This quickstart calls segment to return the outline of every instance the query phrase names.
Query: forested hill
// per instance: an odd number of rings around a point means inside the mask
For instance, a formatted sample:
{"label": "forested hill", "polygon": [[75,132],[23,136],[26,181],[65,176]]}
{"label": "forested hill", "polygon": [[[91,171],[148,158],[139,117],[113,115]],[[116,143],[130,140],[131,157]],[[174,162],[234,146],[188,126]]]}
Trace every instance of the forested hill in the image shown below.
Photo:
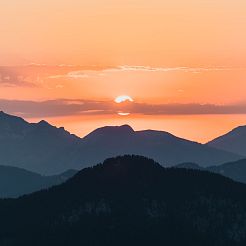
{"label": "forested hill", "polygon": [[65,183],[56,187],[17,199],[0,201],[0,245],[16,246],[23,245],[49,246],[90,245],[120,245],[159,245],[220,246],[246,245],[246,186],[219,175],[205,171],[181,169],[176,168],[166,169],[150,159],[138,156],[124,156],[106,160],[104,163],[81,171]]}

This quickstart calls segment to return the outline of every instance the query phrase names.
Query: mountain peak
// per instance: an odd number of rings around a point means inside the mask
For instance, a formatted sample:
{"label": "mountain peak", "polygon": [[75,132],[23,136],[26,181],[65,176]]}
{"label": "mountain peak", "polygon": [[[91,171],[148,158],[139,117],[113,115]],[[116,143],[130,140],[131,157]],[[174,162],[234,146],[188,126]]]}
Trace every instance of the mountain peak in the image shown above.
{"label": "mountain peak", "polygon": [[13,124],[21,123],[23,124],[24,123],[26,124],[27,123],[23,118],[13,115],[8,114],[3,111],[0,111],[0,120],[1,120],[7,123],[15,123]]}
{"label": "mountain peak", "polygon": [[107,126],[100,128],[97,129],[99,130],[106,131],[110,132],[110,131],[126,133],[128,132],[129,133],[133,133],[134,131],[132,127],[126,124],[125,125],[117,126]]}
{"label": "mountain peak", "polygon": [[13,117],[18,118],[16,116],[12,116],[8,114],[3,111],[0,111],[0,117],[3,118],[8,118]]}
{"label": "mountain peak", "polygon": [[125,124],[125,125],[118,126],[118,130],[119,129],[123,131],[134,132],[133,128],[129,125]]}
{"label": "mountain peak", "polygon": [[37,125],[44,126],[51,126],[47,121],[43,120],[42,120],[36,124],[39,124]]}
{"label": "mountain peak", "polygon": [[97,129],[92,132],[85,137],[85,139],[91,139],[105,137],[115,137],[128,136],[134,134],[135,132],[131,126],[127,125],[123,125],[121,126],[107,126],[100,128]]}
{"label": "mountain peak", "polygon": [[181,168],[188,169],[199,170],[203,170],[204,168],[195,163],[191,163],[189,162],[187,163],[182,163],[175,166],[175,168]]}
{"label": "mountain peak", "polygon": [[246,142],[246,126],[240,126],[235,128],[229,132],[207,143],[209,146],[213,147],[238,154],[245,158],[246,154],[246,150],[245,148]]}
{"label": "mountain peak", "polygon": [[154,168],[158,166],[159,168],[163,169],[163,167],[152,159],[145,157],[137,155],[125,155],[121,156],[118,156],[113,158],[109,158],[107,159],[103,162],[103,166],[106,168],[111,168],[116,169],[124,167],[128,169],[136,169],[139,171],[140,169],[147,168]]}
{"label": "mountain peak", "polygon": [[115,180],[120,181],[123,185],[123,183],[128,184],[132,181],[138,180],[139,185],[143,179],[149,180],[148,177],[152,175],[158,175],[165,170],[162,166],[153,160],[152,159],[137,155],[123,155],[118,157],[110,158],[106,159],[102,164],[99,164],[93,167],[88,168],[81,171],[71,180],[72,182],[77,181],[79,182],[84,179],[83,175],[86,173],[93,173],[93,177],[96,172],[101,177],[106,180]]}

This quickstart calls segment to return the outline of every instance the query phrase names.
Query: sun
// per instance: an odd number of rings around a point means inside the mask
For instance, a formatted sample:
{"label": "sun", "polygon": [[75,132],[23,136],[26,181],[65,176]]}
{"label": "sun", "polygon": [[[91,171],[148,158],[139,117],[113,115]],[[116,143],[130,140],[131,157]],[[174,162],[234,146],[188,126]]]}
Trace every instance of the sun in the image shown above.
{"label": "sun", "polygon": [[122,95],[115,98],[115,100],[116,103],[121,103],[126,101],[133,102],[134,101],[130,96],[126,95]]}
{"label": "sun", "polygon": [[[122,95],[117,97],[116,97],[114,101],[115,101],[115,103],[119,104],[123,103],[127,101],[129,102],[133,102],[134,101],[130,96],[126,95]],[[127,116],[131,114],[129,112],[119,111],[116,113],[120,116]]]}

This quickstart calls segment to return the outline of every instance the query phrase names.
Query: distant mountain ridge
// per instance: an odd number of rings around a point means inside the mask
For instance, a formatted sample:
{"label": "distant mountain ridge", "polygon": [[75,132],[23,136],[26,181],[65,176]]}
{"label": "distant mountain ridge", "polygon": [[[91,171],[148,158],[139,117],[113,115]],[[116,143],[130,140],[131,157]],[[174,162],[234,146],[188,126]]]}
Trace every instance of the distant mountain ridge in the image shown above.
{"label": "distant mountain ridge", "polygon": [[[221,152],[213,148],[201,144],[177,137],[167,132],[150,130],[138,131],[134,131],[130,126],[124,125],[123,126],[99,128],[88,135],[83,139],[85,142],[85,149],[88,148],[88,153],[92,152],[89,157],[91,163],[95,163],[100,160],[119,155],[130,154],[135,154],[149,157],[154,159],[164,166],[172,166],[185,160],[196,162],[195,159],[200,164],[206,166],[212,165],[214,163],[222,163],[227,162],[227,158],[236,160],[241,158],[243,158],[229,152]],[[94,158],[92,151],[96,149],[98,158],[99,159]]]}
{"label": "distant mountain ridge", "polygon": [[61,174],[52,176],[43,176],[39,174],[28,171],[20,168],[7,166],[0,166],[0,198],[14,198],[31,193],[35,192],[40,190],[49,188],[55,185],[58,185],[64,182],[76,174],[78,172],[75,170],[69,170]]}
{"label": "distant mountain ridge", "polygon": [[56,128],[45,121],[41,121],[38,123],[29,123],[19,117],[9,115],[2,112],[0,114],[0,142],[4,143],[0,149],[0,164],[5,165],[18,167],[48,175],[53,174],[60,173],[69,169],[73,169],[68,166],[68,159],[71,152],[80,140],[81,139],[63,129],[65,128]]}
{"label": "distant mountain ridge", "polygon": [[209,170],[230,178],[238,182],[246,183],[246,159],[242,159],[244,160],[238,160],[240,161],[226,163],[222,165],[209,167]]}
{"label": "distant mountain ridge", "polygon": [[0,200],[0,245],[17,246],[21,245],[30,246],[57,246],[102,245],[113,246],[160,245],[219,246],[231,245],[244,246],[246,242],[246,185],[235,182],[220,175],[204,171],[173,168],[164,168],[153,160],[138,156],[123,156],[109,159],[98,165],[81,171],[65,183],[45,191],[38,192],[18,199],[10,200]]}
{"label": "distant mountain ridge", "polygon": [[241,126],[234,129],[228,133],[213,140],[207,143],[208,146],[214,147],[222,150],[229,151],[241,155],[246,156],[246,126]]}
{"label": "distant mountain ridge", "polygon": [[193,163],[183,163],[176,166],[174,167],[179,168],[181,168],[197,170],[208,171],[212,172],[217,173],[226,177],[230,178],[235,181],[245,183],[246,185],[246,159],[241,159],[243,160],[237,160],[239,161],[225,163],[221,165],[215,166],[211,166],[206,168],[202,167],[197,164]]}
{"label": "distant mountain ridge", "polygon": [[238,160],[245,157],[227,151],[221,150],[177,137],[167,132],[150,130],[142,131],[134,131],[131,127],[127,125],[112,127],[105,127],[97,129],[82,139],[68,132],[63,128],[57,128],[44,121],[37,123],[29,123],[21,118],[0,112],[0,141],[4,143],[0,149],[0,164],[4,165],[15,166],[46,175],[51,175],[63,172],[69,169],[81,169],[95,164],[107,158],[127,154],[135,154],[149,157],[154,159],[164,166],[172,166],[184,162],[192,162],[197,163],[203,166],[207,166]]}
{"label": "distant mountain ridge", "polygon": [[210,168],[208,167],[206,168],[202,167],[195,163],[183,163],[179,164],[173,167],[178,168],[188,169],[195,170],[207,170]]}

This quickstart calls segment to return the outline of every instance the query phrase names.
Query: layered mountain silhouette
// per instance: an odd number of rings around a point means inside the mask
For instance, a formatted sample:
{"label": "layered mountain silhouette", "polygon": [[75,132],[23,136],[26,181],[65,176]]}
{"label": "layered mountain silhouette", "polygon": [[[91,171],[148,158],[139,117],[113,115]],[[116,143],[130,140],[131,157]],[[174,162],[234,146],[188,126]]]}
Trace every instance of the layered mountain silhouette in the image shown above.
{"label": "layered mountain silhouette", "polygon": [[27,170],[14,167],[4,166],[0,166],[0,198],[13,198],[17,197],[37,191],[48,188],[52,186],[61,184],[70,178],[78,172],[75,170],[69,170],[59,175],[49,176],[43,176],[39,174],[28,171]]}
{"label": "layered mountain silhouette", "polygon": [[[194,142],[177,137],[167,132],[150,130],[140,131],[135,131],[129,126],[125,125],[118,127],[106,127],[100,128],[91,133],[83,139],[85,142],[84,148],[89,155],[88,157],[92,163],[95,163],[98,156],[100,160],[113,156],[125,154],[134,154],[146,156],[154,159],[164,166],[171,166],[183,161],[196,162],[203,166],[208,166],[217,163],[219,164],[227,161],[232,158],[232,159],[237,160],[240,156],[224,151],[218,151],[217,149]],[[96,150],[97,156],[92,156],[93,150]]]}
{"label": "layered mountain silhouette", "polygon": [[239,182],[246,183],[246,159],[245,159],[234,162],[226,163],[222,165],[209,167],[209,171],[215,172],[222,175],[230,178],[234,180]]}
{"label": "layered mountain silhouette", "polygon": [[209,142],[207,145],[213,147],[223,150],[233,152],[240,155],[246,156],[246,126],[241,126],[234,129],[228,133]]}
{"label": "layered mountain silhouette", "polygon": [[143,131],[134,131],[130,126],[126,125],[115,127],[107,127],[99,128],[82,139],[68,132],[63,128],[57,128],[44,121],[37,123],[29,123],[21,118],[9,115],[1,111],[0,116],[0,141],[3,143],[0,149],[0,164],[19,167],[32,171],[47,175],[57,174],[65,171],[69,169],[81,169],[95,164],[107,158],[127,154],[132,154],[143,155],[154,159],[164,166],[170,166],[185,162],[192,162],[197,163],[202,166],[209,166],[242,159],[243,156],[219,149],[180,138],[166,132],[149,130]]}
{"label": "layered mountain silhouette", "polygon": [[132,246],[139,245],[175,245],[204,246],[245,245],[246,241],[246,185],[238,183],[220,175],[204,171],[175,168],[166,169],[152,160],[138,156],[124,156],[106,160],[104,163],[91,168],[87,168],[81,171],[68,181],[58,186],[17,199],[5,200],[0,200],[0,245],[16,246],[23,245],[27,246],[32,245],[41,246],[96,245],[119,246],[128,245]]}
{"label": "layered mountain silhouette", "polygon": [[212,172],[217,173],[224,176],[232,179],[235,181],[239,182],[246,183],[246,159],[243,159],[238,161],[226,163],[221,165],[215,166],[205,167],[207,168],[202,167],[197,164],[193,163],[183,163],[176,166],[174,167],[179,168],[183,168],[187,169],[200,170]]}
{"label": "layered mountain silhouette", "polygon": [[182,163],[175,166],[175,168],[191,169],[192,170],[202,170],[206,171],[204,170],[209,169],[209,167],[206,168],[202,167],[195,163],[191,163],[187,162],[189,163]]}
{"label": "layered mountain silhouette", "polygon": [[14,166],[37,172],[44,174],[56,174],[71,169],[69,160],[71,159],[72,153],[80,141],[78,137],[69,133],[62,128],[57,128],[44,121],[40,121],[39,123],[29,123],[21,118],[9,115],[2,112],[0,114],[0,140],[1,144],[0,153],[0,164]]}

